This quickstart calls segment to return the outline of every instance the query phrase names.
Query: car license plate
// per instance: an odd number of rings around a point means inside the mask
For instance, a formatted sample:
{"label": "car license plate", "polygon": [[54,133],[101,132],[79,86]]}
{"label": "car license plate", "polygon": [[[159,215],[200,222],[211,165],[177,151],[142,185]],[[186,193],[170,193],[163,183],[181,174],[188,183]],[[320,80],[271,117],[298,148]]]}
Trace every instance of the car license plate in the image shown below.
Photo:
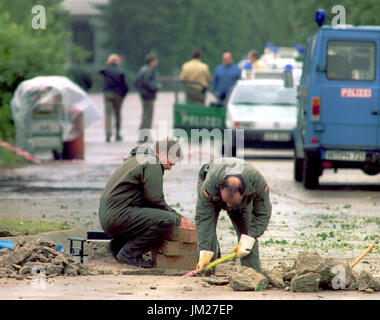
{"label": "car license plate", "polygon": [[327,150],[325,153],[325,159],[328,160],[333,160],[354,161],[365,161],[366,159],[366,153],[361,151],[351,151],[331,150]]}
{"label": "car license plate", "polygon": [[266,141],[289,141],[290,139],[290,134],[288,133],[269,132],[265,132],[263,138]]}

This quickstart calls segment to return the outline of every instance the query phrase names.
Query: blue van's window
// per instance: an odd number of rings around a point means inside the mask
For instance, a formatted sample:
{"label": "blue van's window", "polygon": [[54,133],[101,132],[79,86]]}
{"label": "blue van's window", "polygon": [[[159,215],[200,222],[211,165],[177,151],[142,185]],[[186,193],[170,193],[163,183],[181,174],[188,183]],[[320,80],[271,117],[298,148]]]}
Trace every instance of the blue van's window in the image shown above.
{"label": "blue van's window", "polygon": [[376,52],[376,46],[375,42],[367,41],[343,41],[329,40],[327,47],[327,78],[331,80],[348,80],[369,81],[373,81],[375,78]]}
{"label": "blue van's window", "polygon": [[311,74],[312,68],[312,62],[314,55],[315,48],[317,37],[317,32],[309,37],[307,41],[307,45],[305,55],[305,61],[303,65],[301,80],[300,82],[304,85],[308,85],[310,81]]}

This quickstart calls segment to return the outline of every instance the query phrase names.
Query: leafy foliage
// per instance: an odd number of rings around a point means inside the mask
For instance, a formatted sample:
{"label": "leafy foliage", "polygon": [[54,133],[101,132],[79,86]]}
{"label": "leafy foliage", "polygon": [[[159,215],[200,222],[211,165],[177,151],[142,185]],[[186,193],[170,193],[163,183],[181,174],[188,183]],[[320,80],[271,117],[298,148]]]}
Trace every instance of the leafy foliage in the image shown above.
{"label": "leafy foliage", "polygon": [[[111,51],[117,51],[125,55],[130,69],[137,71],[143,62],[144,55],[151,50],[155,50],[160,58],[160,70],[165,74],[169,75],[178,74],[182,63],[189,59],[192,49],[197,47],[201,49],[203,53],[202,59],[210,66],[211,71],[221,60],[222,53],[229,50],[237,61],[252,48],[262,52],[267,42],[270,41],[279,46],[293,46],[296,42],[305,44],[307,36],[318,27],[314,20],[315,10],[319,8],[325,9],[326,15],[326,23],[330,24],[333,17],[332,8],[335,4],[329,0],[231,0],[215,1],[193,0],[156,0],[153,5],[151,0],[126,1],[120,0],[111,0],[110,6],[105,9],[103,17],[105,28],[108,34],[108,41],[105,46]],[[380,9],[380,3],[376,0],[343,0],[338,3],[346,8],[346,23],[357,25],[363,24],[380,25],[380,17],[377,13]]]}
{"label": "leafy foliage", "polygon": [[[64,25],[65,14],[63,10],[60,6],[61,1],[45,0],[27,0],[23,1],[3,0],[0,3],[0,79],[0,115],[1,119],[0,128],[0,139],[12,141],[14,134],[9,105],[13,94],[19,83],[27,79],[42,75],[61,75],[65,72],[63,68],[65,61],[65,41],[68,35],[65,31]],[[32,27],[32,20],[35,15],[31,13],[32,7],[37,4],[46,6],[47,25],[45,29],[34,30]]]}

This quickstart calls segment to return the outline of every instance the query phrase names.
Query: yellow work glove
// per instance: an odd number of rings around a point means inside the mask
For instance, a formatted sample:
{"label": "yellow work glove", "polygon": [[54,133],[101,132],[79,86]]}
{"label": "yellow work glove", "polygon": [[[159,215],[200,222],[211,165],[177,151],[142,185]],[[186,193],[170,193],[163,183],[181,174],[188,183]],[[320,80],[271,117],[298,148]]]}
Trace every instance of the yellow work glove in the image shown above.
{"label": "yellow work glove", "polygon": [[197,263],[196,269],[200,270],[204,270],[206,267],[210,262],[214,254],[214,252],[213,251],[201,250],[199,256],[198,265]]}
{"label": "yellow work glove", "polygon": [[[245,234],[242,234],[239,242],[236,249],[238,259],[246,256],[249,255],[253,247],[255,240],[256,239]],[[231,252],[233,252],[236,250],[234,249],[235,250]]]}

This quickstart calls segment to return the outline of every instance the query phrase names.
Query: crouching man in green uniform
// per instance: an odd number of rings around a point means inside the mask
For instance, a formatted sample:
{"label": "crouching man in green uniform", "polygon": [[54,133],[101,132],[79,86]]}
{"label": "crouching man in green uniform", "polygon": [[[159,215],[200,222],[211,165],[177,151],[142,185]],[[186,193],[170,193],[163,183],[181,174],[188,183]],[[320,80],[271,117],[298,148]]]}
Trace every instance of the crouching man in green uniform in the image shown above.
{"label": "crouching man in green uniform", "polygon": [[261,271],[257,238],[261,236],[267,228],[271,215],[271,205],[269,197],[269,188],[264,178],[252,165],[240,159],[234,158],[221,158],[213,161],[209,164],[203,165],[199,173],[197,191],[197,198],[195,222],[197,232],[199,257],[197,268],[202,270],[212,261],[220,257],[220,247],[217,239],[216,228],[219,214],[222,209],[226,210],[238,235],[238,244],[235,250],[243,266],[251,267],[257,271]]}
{"label": "crouching man in green uniform", "polygon": [[163,190],[163,176],[165,170],[169,170],[182,158],[181,149],[177,140],[167,138],[157,142],[152,148],[146,145],[141,145],[133,149],[123,165],[111,176],[101,196],[99,212],[100,223],[105,233],[112,237],[109,248],[117,261],[147,268],[152,267],[152,262],[144,260],[142,256],[160,244],[172,230],[174,226],[189,227],[195,227],[192,223],[183,217],[168,205],[165,200]]}

